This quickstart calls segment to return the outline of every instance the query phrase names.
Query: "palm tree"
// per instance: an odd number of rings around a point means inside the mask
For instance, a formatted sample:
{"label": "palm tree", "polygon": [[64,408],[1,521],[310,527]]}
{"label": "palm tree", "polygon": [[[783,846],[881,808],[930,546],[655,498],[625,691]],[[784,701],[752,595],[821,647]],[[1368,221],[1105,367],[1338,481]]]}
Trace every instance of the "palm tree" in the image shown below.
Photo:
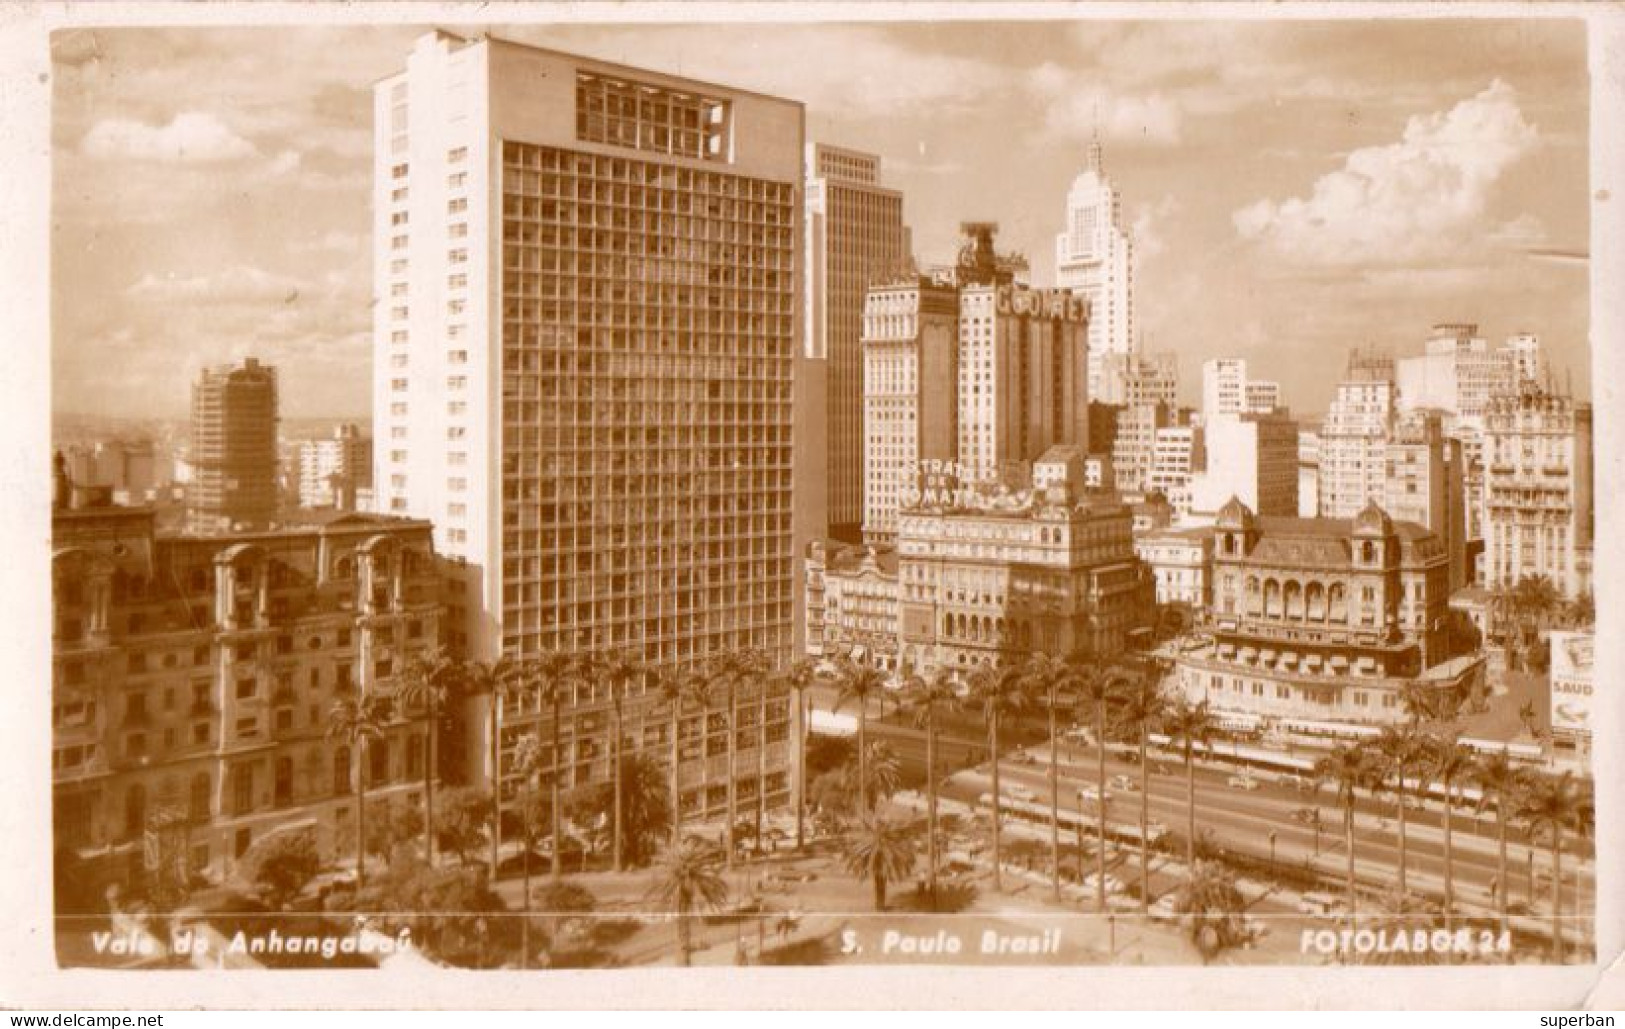
{"label": "palm tree", "polygon": [[1181,696],[1170,706],[1163,716],[1162,727],[1164,733],[1181,744],[1186,774],[1187,802],[1186,864],[1188,868],[1195,865],[1196,825],[1196,795],[1194,775],[1194,749],[1197,744],[1207,747],[1217,727],[1217,722],[1210,713],[1206,700],[1193,704]]}
{"label": "palm tree", "polygon": [[562,879],[562,786],[564,770],[564,752],[562,746],[562,707],[571,696],[577,659],[557,652],[549,652],[527,662],[527,686],[535,695],[538,705],[548,708],[550,716],[549,808],[551,845],[551,877],[556,881]]}
{"label": "palm tree", "polygon": [[1351,924],[1357,908],[1355,839],[1354,830],[1354,813],[1358,790],[1371,786],[1377,774],[1371,754],[1361,746],[1349,744],[1339,746],[1316,762],[1314,771],[1317,779],[1334,784],[1339,803],[1343,806],[1343,816],[1347,865],[1346,882],[1348,907]]}
{"label": "palm tree", "polygon": [[1528,772],[1512,761],[1504,750],[1478,756],[1471,774],[1472,780],[1481,792],[1480,808],[1487,804],[1493,804],[1496,810],[1498,833],[1498,869],[1496,877],[1498,908],[1504,930],[1509,916],[1510,872],[1508,856],[1508,829],[1509,819],[1519,806],[1528,785]]}
{"label": "palm tree", "polygon": [[1577,828],[1585,801],[1570,772],[1557,776],[1539,774],[1532,776],[1530,785],[1521,798],[1517,814],[1527,827],[1532,838],[1543,831],[1549,836],[1552,861],[1552,916],[1553,961],[1560,964],[1563,960],[1563,945],[1561,917],[1563,832],[1565,828]]}
{"label": "palm tree", "polygon": [[1453,840],[1453,811],[1456,789],[1461,782],[1470,776],[1475,766],[1474,753],[1459,743],[1454,736],[1436,739],[1428,754],[1427,769],[1428,777],[1444,789],[1444,803],[1442,821],[1443,843],[1443,872],[1444,878],[1443,911],[1447,928],[1453,919],[1454,897]]}
{"label": "palm tree", "polygon": [[1080,673],[1076,681],[1081,705],[1088,710],[1093,720],[1097,757],[1097,792],[1099,812],[1097,831],[1097,913],[1105,914],[1106,908],[1106,819],[1107,815],[1106,738],[1109,711],[1117,697],[1120,682],[1119,673],[1108,666],[1092,662],[1080,654],[1073,659],[1079,663]]}
{"label": "palm tree", "polygon": [[727,882],[717,869],[719,859],[714,847],[692,837],[667,849],[658,867],[649,892],[649,898],[674,913],[676,921],[679,965],[689,967],[692,950],[690,917],[696,912],[715,911],[726,905],[729,892]]}
{"label": "palm tree", "polygon": [[1394,781],[1393,789],[1397,804],[1397,841],[1398,845],[1397,888],[1401,894],[1407,892],[1408,847],[1407,822],[1407,777],[1414,775],[1418,780],[1418,795],[1424,794],[1426,785],[1422,780],[1427,771],[1428,739],[1412,725],[1386,727],[1376,741],[1376,751],[1383,763],[1382,780],[1392,773]]}
{"label": "palm tree", "polygon": [[952,674],[945,666],[939,666],[925,676],[913,675],[905,683],[905,701],[913,708],[915,724],[924,729],[926,735],[927,853],[928,886],[933,907],[937,903],[939,854],[938,809],[939,783],[936,768],[937,714],[939,706],[952,704],[958,699]]}
{"label": "palm tree", "polygon": [[805,766],[808,713],[807,704],[810,698],[810,688],[817,680],[816,663],[807,657],[795,661],[790,666],[779,673],[778,677],[789,690],[795,706],[796,744],[795,756],[796,766],[796,846],[798,851],[804,847],[804,821],[806,802],[806,777]]}
{"label": "palm tree", "polygon": [[612,766],[613,811],[612,828],[612,869],[621,872],[623,865],[623,788],[621,756],[624,736],[623,723],[624,713],[623,704],[626,693],[636,684],[642,682],[647,670],[640,660],[630,652],[614,652],[599,661],[596,668],[599,679],[607,685],[611,702],[612,732],[610,759]]}
{"label": "palm tree", "polygon": [[843,858],[848,871],[860,879],[867,879],[872,883],[875,911],[885,911],[888,884],[905,878],[912,872],[916,857],[910,833],[904,825],[878,818],[867,818],[843,841]]}
{"label": "palm tree", "polygon": [[522,820],[521,837],[523,846],[522,857],[522,947],[521,968],[527,967],[530,955],[531,890],[530,871],[533,835],[530,819],[533,782],[542,765],[540,743],[533,734],[525,734],[517,743],[514,754],[514,765],[521,782],[521,793],[519,799]]}
{"label": "palm tree", "polygon": [[[725,866],[732,869],[736,847],[737,811],[737,772],[736,763],[738,728],[738,688],[745,681],[756,679],[765,672],[765,661],[758,651],[746,651],[721,656],[712,663],[711,677],[726,689],[728,703],[727,736],[727,813]],[[757,788],[760,792],[765,784],[758,782]]]}
{"label": "palm tree", "polygon": [[[1382,937],[1395,938],[1400,934],[1427,933],[1446,925],[1448,916],[1431,899],[1392,890],[1376,898],[1374,916],[1366,919],[1366,927]],[[1437,956],[1424,949],[1411,950],[1378,950],[1367,953],[1355,952],[1354,963],[1370,965],[1407,965],[1430,964],[1438,960]]]}
{"label": "palm tree", "polygon": [[865,765],[867,748],[867,706],[871,698],[883,695],[886,680],[882,673],[871,666],[844,657],[837,665],[837,695],[834,708],[837,712],[849,701],[856,702],[858,709],[858,738],[859,782],[868,783]]}
{"label": "palm tree", "polygon": [[994,877],[994,889],[1002,889],[1002,860],[1000,762],[998,732],[1002,716],[1020,711],[1025,705],[1027,684],[1023,668],[1012,661],[1008,660],[998,664],[981,664],[971,675],[968,692],[962,702],[979,710],[984,720],[988,737],[992,784],[992,830]]}
{"label": "palm tree", "polygon": [[435,861],[434,802],[433,786],[437,767],[437,743],[440,710],[464,674],[464,666],[441,647],[428,652],[413,654],[397,678],[396,694],[401,704],[408,707],[424,707],[427,712],[427,734],[424,775],[425,821],[425,847],[427,862],[432,866]]}
{"label": "palm tree", "polygon": [[1076,676],[1076,667],[1066,660],[1047,653],[1039,653],[1029,656],[1027,664],[1028,684],[1036,696],[1040,696],[1047,713],[1049,743],[1050,859],[1052,898],[1058,902],[1061,898],[1059,820],[1059,728],[1057,722],[1060,694],[1071,685]]}
{"label": "palm tree", "polygon": [[357,870],[356,893],[359,897],[365,885],[366,829],[365,814],[368,779],[367,757],[369,744],[382,738],[384,725],[388,720],[387,706],[379,697],[363,696],[359,698],[347,698],[336,701],[330,711],[327,735],[344,741],[352,756],[352,777],[357,793],[356,820],[356,864]]}
{"label": "palm tree", "polygon": [[674,846],[681,840],[681,820],[680,801],[681,797],[680,774],[681,755],[680,736],[682,711],[688,699],[688,685],[692,674],[682,669],[663,668],[655,671],[655,684],[661,704],[670,715],[668,786],[671,809],[671,842]]}
{"label": "palm tree", "polygon": [[1149,796],[1150,790],[1150,765],[1147,754],[1150,733],[1159,725],[1168,708],[1168,699],[1162,691],[1158,670],[1151,668],[1126,674],[1119,691],[1116,718],[1117,724],[1131,733],[1137,741],[1141,780],[1139,821],[1142,912],[1149,913],[1150,895]]}

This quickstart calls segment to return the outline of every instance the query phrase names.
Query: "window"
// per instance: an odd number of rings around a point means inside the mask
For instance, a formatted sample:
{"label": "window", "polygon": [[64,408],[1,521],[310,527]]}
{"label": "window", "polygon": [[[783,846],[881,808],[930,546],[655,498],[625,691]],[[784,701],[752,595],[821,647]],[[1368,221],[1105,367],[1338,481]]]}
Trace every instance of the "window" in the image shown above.
{"label": "window", "polygon": [[390,412],[392,416],[405,416],[408,412],[408,406],[406,402],[396,402],[391,404]]}
{"label": "window", "polygon": [[409,220],[409,212],[405,211],[398,211],[391,214],[391,226],[397,226],[406,225]]}
{"label": "window", "polygon": [[451,164],[457,164],[465,162],[468,154],[467,147],[457,147],[448,151],[447,158],[447,162]]}
{"label": "window", "polygon": [[459,365],[467,363],[468,352],[465,350],[453,350],[448,352],[447,356],[449,364]]}
{"label": "window", "polygon": [[257,716],[248,716],[237,719],[235,726],[236,735],[240,738],[252,738],[259,735],[259,725]]}
{"label": "window", "polygon": [[461,239],[467,237],[467,224],[459,222],[451,225],[448,231],[448,237],[452,239]]}
{"label": "window", "polygon": [[391,194],[391,201],[397,203],[406,201],[408,199],[409,191],[407,187],[401,187],[393,190]]}
{"label": "window", "polygon": [[468,283],[467,273],[458,273],[448,276],[448,288],[455,289],[467,288]]}
{"label": "window", "polygon": [[391,170],[391,177],[398,180],[406,177],[408,173],[408,164],[402,163],[393,166]]}
{"label": "window", "polygon": [[251,676],[236,680],[235,697],[240,700],[253,698],[257,691],[257,680]]}
{"label": "window", "polygon": [[447,406],[447,413],[451,416],[460,416],[466,414],[466,402],[462,401],[450,401]]}
{"label": "window", "polygon": [[448,188],[453,189],[461,189],[466,187],[467,179],[467,172],[458,172],[448,176],[447,183]]}
{"label": "window", "polygon": [[391,380],[391,390],[395,392],[403,392],[407,391],[410,381],[406,378],[395,378]]}
{"label": "window", "polygon": [[466,376],[452,376],[447,378],[447,389],[459,390],[466,389],[467,385],[467,380]]}
{"label": "window", "polygon": [[448,256],[448,261],[453,264],[460,264],[467,263],[468,257],[468,250],[459,248],[449,251]]}

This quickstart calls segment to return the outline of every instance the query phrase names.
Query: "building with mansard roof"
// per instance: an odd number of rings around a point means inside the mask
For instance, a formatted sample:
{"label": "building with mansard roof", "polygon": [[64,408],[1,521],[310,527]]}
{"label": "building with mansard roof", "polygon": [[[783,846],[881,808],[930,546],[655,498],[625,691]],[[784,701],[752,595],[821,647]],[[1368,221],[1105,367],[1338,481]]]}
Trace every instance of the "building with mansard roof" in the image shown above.
{"label": "building with mansard roof", "polygon": [[1453,654],[1448,630],[1449,556],[1439,536],[1412,522],[1396,521],[1372,501],[1351,519],[1260,517],[1234,499],[1219,512],[1213,531],[1211,641],[1178,657],[1176,678],[1186,695],[1237,719],[1286,729],[1325,722],[1376,724],[1397,722],[1407,715],[1407,694],[1444,710],[1474,699],[1483,689],[1483,660],[1476,654]]}

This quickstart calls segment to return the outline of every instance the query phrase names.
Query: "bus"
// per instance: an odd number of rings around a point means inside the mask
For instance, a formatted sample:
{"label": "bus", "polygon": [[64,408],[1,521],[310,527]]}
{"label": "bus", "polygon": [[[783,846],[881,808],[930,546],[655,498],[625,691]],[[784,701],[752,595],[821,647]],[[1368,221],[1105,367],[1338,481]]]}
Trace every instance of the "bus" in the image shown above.
{"label": "bus", "polygon": [[[1000,799],[999,810],[1001,816],[1047,830],[1050,824],[1050,808],[1044,804],[1005,796]],[[1065,835],[1075,836],[1080,833],[1093,837],[1099,830],[1099,820],[1091,814],[1062,805],[1057,813],[1058,826]],[[1138,824],[1121,823],[1107,820],[1105,834],[1108,840],[1139,846],[1141,837]],[[1167,834],[1167,828],[1161,824],[1153,821],[1148,824],[1146,835],[1149,843],[1154,844]],[[982,793],[978,799],[978,806],[991,814],[993,801],[992,793]]]}

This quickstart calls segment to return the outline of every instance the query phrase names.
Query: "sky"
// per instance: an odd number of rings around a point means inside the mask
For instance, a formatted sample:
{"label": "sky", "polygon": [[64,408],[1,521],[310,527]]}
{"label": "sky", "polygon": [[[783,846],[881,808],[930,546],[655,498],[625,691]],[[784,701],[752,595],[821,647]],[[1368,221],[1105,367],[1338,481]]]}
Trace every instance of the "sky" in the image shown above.
{"label": "sky", "polygon": [[[1067,190],[1097,132],[1137,247],[1136,312],[1144,348],[1178,353],[1185,400],[1198,400],[1202,360],[1245,356],[1255,377],[1277,379],[1292,410],[1322,412],[1353,346],[1416,354],[1434,322],[1476,322],[1492,342],[1519,331],[1537,332],[1578,393],[1589,395],[1588,83],[1584,26],[1579,21],[1500,19],[1440,21],[1093,21],[821,24],[487,26],[495,35],[803,100],[809,138],[881,154],[884,182],[901,190],[921,264],[949,263],[961,220],[999,221],[1001,248],[1027,253],[1035,286],[1050,283]],[[369,416],[371,83],[400,69],[420,26],[71,30],[53,36],[52,402],[56,411],[132,417],[181,416],[197,369],[252,354],[279,367],[286,417]]]}

